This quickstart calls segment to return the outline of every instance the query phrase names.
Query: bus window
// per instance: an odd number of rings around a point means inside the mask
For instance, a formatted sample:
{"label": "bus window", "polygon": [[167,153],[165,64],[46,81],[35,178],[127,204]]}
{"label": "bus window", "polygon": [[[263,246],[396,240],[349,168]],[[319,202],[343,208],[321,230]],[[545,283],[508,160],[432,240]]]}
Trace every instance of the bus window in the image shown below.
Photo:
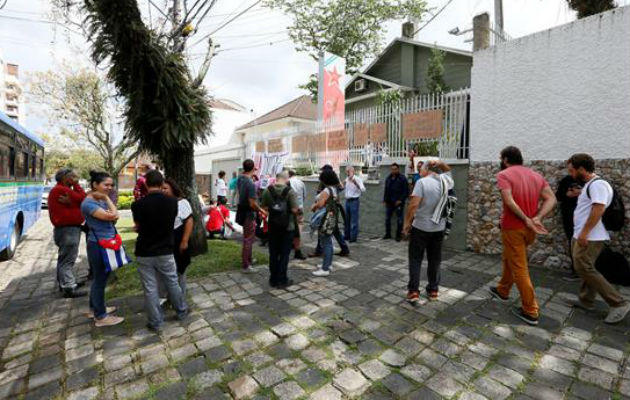
{"label": "bus window", "polygon": [[44,169],[44,160],[40,158],[39,161],[39,167],[38,174],[39,180],[44,180],[46,179]]}
{"label": "bus window", "polygon": [[9,173],[9,169],[10,147],[5,144],[0,144],[0,178],[7,178],[10,176]]}
{"label": "bus window", "polygon": [[14,148],[10,146],[9,151],[9,174],[11,178],[15,177],[15,169],[16,153]]}
{"label": "bus window", "polygon": [[37,158],[35,154],[32,154],[31,157],[30,175],[31,179],[36,179],[37,175],[36,176],[37,162]]}
{"label": "bus window", "polygon": [[27,167],[28,166],[27,161],[27,153],[21,152],[22,151],[18,151],[14,153],[16,153],[14,166],[15,164],[15,175],[13,175],[17,178],[21,178],[23,179],[26,175],[28,170]]}

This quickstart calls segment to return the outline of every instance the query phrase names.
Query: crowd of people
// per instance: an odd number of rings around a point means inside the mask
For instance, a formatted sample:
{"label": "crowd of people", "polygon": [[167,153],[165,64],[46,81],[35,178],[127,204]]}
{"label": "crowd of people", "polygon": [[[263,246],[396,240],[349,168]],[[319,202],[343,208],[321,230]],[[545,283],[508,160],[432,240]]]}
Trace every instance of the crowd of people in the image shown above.
{"label": "crowd of people", "polygon": [[[630,309],[630,304],[596,268],[596,261],[610,239],[609,233],[619,207],[618,196],[610,183],[595,174],[595,162],[588,154],[575,154],[567,162],[568,175],[560,183],[555,193],[541,175],[523,165],[523,156],[518,148],[509,146],[500,153],[501,170],[497,176],[497,185],[503,204],[500,226],[503,247],[501,280],[489,292],[495,298],[507,304],[512,286],[517,285],[522,305],[513,309],[514,315],[530,325],[538,325],[539,309],[529,272],[527,251],[538,235],[549,234],[543,223],[560,201],[564,229],[571,248],[571,272],[565,279],[582,281],[578,301],[571,305],[591,311],[597,293],[611,306],[605,323],[617,323],[624,319]],[[202,208],[209,218],[205,226],[210,238],[224,238],[242,226],[241,266],[244,273],[254,273],[252,251],[257,230],[263,226],[269,253],[269,285],[274,288],[285,288],[293,283],[287,272],[292,249],[297,259],[306,259],[300,246],[307,198],[306,187],[293,171],[282,171],[263,185],[257,184],[255,162],[248,158],[243,162],[242,173],[225,182],[225,172],[221,171],[216,182],[217,198]],[[135,251],[140,279],[143,288],[149,329],[159,332],[163,322],[164,301],[175,311],[177,318],[184,319],[188,313],[185,272],[191,261],[188,245],[193,229],[192,207],[175,181],[165,178],[159,171],[150,169],[143,174],[134,193],[136,200],[132,205],[134,228],[138,235]],[[107,173],[91,172],[90,190],[87,194],[78,183],[76,174],[71,169],[62,169],[56,175],[57,184],[49,194],[50,218],[54,226],[54,240],[58,247],[57,276],[58,287],[65,297],[86,296],[72,269],[77,257],[82,231],[86,233],[91,288],[89,294],[90,315],[98,327],[122,323],[123,318],[115,315],[117,309],[105,305],[105,289],[112,262],[102,252],[121,240],[114,225],[120,216],[109,195],[113,187],[113,180]],[[428,261],[426,295],[429,300],[438,299],[443,242],[448,234],[456,200],[450,166],[438,159],[426,159],[416,162],[412,156],[406,173],[401,173],[399,165],[394,163],[384,185],[385,239],[408,240],[409,277],[406,300],[411,303],[419,302],[421,267],[425,253]],[[333,271],[333,238],[339,246],[338,256],[350,256],[349,243],[357,242],[359,234],[360,199],[366,191],[364,182],[351,166],[347,167],[345,180],[341,181],[331,165],[324,165],[320,170],[319,183],[307,227],[317,235],[317,245],[309,256],[323,258],[312,275],[319,277],[328,277]],[[236,210],[235,222],[231,221],[227,204],[229,191]],[[395,213],[397,221],[395,237],[391,232],[391,220]]]}

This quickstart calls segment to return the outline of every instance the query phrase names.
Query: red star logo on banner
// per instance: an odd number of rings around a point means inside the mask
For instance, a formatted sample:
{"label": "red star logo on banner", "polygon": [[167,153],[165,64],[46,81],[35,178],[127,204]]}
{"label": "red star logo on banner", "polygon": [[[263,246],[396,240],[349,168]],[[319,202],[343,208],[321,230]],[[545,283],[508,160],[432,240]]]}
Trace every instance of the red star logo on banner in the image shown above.
{"label": "red star logo on banner", "polygon": [[339,86],[339,81],[340,75],[337,71],[336,66],[335,66],[332,72],[328,72],[329,74],[329,86]]}

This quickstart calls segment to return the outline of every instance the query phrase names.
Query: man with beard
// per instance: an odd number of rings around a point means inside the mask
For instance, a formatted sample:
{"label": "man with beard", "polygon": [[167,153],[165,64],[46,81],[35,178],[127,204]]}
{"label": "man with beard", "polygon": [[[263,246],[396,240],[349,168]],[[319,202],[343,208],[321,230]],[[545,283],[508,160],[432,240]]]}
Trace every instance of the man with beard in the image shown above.
{"label": "man with beard", "polygon": [[[536,234],[548,234],[542,222],[543,218],[552,211],[556,203],[556,199],[548,184],[542,176],[530,169],[523,166],[523,158],[519,149],[511,145],[503,149],[500,154],[501,164],[501,171],[497,176],[497,182],[503,201],[503,214],[501,218],[501,230],[503,249],[502,259],[503,269],[502,277],[497,286],[489,289],[492,296],[505,303],[510,302],[509,295],[512,285],[516,284],[519,291],[522,303],[522,307],[513,308],[512,312],[519,318],[530,325],[537,325],[539,312],[528,268],[527,248],[535,241]],[[539,209],[539,202],[542,197],[543,201]]]}
{"label": "man with beard", "polygon": [[614,324],[622,321],[630,310],[630,305],[595,267],[595,263],[610,237],[602,221],[605,210],[611,205],[614,193],[610,184],[599,177],[594,173],[595,165],[593,158],[587,154],[575,154],[567,162],[568,172],[575,179],[586,183],[578,198],[577,206],[574,213],[574,231],[572,245],[572,254],[576,271],[582,280],[579,296],[579,301],[573,305],[587,310],[593,310],[593,303],[598,292],[611,308],[604,322]]}

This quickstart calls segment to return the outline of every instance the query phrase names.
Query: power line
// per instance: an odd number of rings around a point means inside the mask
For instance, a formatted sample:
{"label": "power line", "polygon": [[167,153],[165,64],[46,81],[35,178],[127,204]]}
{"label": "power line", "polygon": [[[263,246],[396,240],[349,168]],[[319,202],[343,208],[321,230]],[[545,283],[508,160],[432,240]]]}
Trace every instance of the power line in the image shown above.
{"label": "power line", "polygon": [[82,33],[76,31],[64,25],[54,21],[39,19],[35,19],[23,17],[0,15],[0,18],[10,19],[15,20],[27,22],[38,23],[57,26],[60,26],[65,29],[73,33],[83,36]]}
{"label": "power line", "polygon": [[236,19],[247,12],[260,3],[261,3],[262,0],[257,0],[257,1],[248,7],[244,10],[240,12],[230,19],[208,34],[204,36],[191,45],[191,47],[196,45],[202,42],[218,31],[223,28]]}
{"label": "power line", "polygon": [[1,10],[7,5],[8,1],[9,0],[4,0],[4,1],[0,6],[0,10]]}
{"label": "power line", "polygon": [[250,45],[245,46],[235,47],[224,49],[217,51],[217,53],[220,53],[228,51],[247,49],[259,47],[269,46],[280,43],[291,41],[291,39],[286,38],[288,39],[284,39],[276,41],[269,42]]}
{"label": "power line", "polygon": [[423,25],[414,32],[413,35],[415,35],[420,31],[423,29],[430,23],[439,15],[440,15],[442,11],[444,11],[445,8],[452,3],[453,0],[448,0],[446,4],[437,12]]}

